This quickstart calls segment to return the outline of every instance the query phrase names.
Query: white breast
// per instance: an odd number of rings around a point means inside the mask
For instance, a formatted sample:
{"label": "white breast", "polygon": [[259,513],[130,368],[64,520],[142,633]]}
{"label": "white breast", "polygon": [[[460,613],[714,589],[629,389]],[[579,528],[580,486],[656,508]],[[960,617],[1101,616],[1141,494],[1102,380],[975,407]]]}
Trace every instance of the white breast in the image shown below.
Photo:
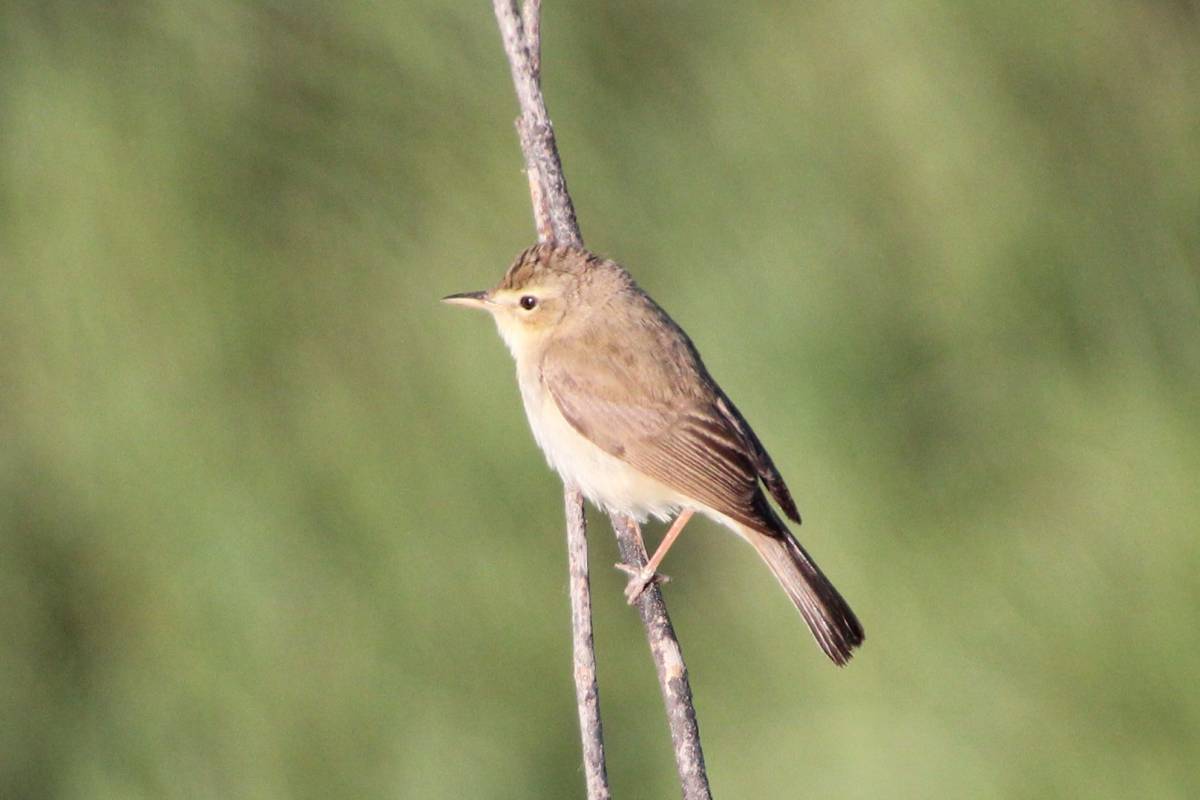
{"label": "white breast", "polygon": [[560,474],[564,482],[578,486],[586,497],[604,510],[627,514],[643,522],[649,515],[668,520],[686,501],[678,493],[606,452],[581,435],[561,414],[551,393],[546,390],[535,365],[518,365],[519,381],[526,411],[535,439],[552,467]]}

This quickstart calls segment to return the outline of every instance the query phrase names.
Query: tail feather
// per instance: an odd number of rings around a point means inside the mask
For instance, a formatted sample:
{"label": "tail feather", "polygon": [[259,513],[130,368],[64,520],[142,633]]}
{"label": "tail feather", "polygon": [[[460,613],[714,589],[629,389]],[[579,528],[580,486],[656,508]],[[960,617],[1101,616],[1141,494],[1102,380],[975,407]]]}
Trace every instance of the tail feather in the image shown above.
{"label": "tail feather", "polygon": [[818,644],[833,662],[841,667],[851,659],[853,649],[861,645],[865,638],[862,627],[850,607],[793,536],[779,523],[780,531],[771,535],[747,528],[744,535],[755,547],[804,618]]}

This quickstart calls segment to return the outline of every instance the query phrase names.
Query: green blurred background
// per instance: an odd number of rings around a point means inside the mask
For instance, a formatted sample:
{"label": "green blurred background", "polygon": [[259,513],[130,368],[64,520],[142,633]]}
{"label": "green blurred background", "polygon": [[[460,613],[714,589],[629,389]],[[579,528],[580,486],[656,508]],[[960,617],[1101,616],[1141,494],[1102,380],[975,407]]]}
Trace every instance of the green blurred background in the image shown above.
{"label": "green blurred background", "polygon": [[[516,106],[489,3],[13,2],[0,6],[0,796],[5,798],[580,798],[560,486],[528,435],[508,356],[488,320],[438,305],[440,295],[489,286],[533,233],[513,123]],[[594,250],[619,258],[685,327],[773,453],[806,515],[803,538],[861,614],[869,642],[849,669],[832,669],[751,549],[702,521],[669,557],[667,597],[688,657],[714,791],[722,798],[1200,797],[1200,756],[1200,11],[1190,2],[638,3],[546,2],[545,85],[585,237]],[[611,531],[593,516],[595,614],[610,775],[618,799],[677,796],[669,742],[640,624],[623,602]]]}

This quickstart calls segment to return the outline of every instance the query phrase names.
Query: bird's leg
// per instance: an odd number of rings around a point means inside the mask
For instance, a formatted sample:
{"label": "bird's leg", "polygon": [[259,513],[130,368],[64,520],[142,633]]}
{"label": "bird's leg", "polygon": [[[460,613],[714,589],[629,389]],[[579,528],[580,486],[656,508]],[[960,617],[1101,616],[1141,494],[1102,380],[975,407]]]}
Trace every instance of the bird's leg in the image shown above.
{"label": "bird's leg", "polygon": [[656,571],[670,548],[694,513],[693,509],[684,509],[677,517],[652,556],[642,569],[620,563],[615,566],[631,576],[624,593],[631,606],[650,583],[668,581],[667,576],[657,574]]}

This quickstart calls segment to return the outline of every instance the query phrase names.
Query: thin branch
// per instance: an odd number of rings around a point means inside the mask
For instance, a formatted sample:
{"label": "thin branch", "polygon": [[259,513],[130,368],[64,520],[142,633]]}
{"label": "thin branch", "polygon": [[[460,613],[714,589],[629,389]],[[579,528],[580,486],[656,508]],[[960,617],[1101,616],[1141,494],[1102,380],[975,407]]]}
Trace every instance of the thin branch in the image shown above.
{"label": "thin branch", "polygon": [[[492,0],[522,113],[516,123],[529,181],[538,239],[582,246],[582,238],[567,187],[540,84],[540,0],[525,0],[523,19],[516,0]],[[585,521],[582,497],[578,489],[570,485],[565,489],[576,686],[589,800],[611,797],[605,767],[592,632]],[[711,800],[687,669],[658,585],[651,584],[636,603],[647,634],[666,709],[684,800]],[[646,564],[647,556],[637,522],[620,515],[611,516],[623,562],[639,568]]]}
{"label": "thin branch", "polygon": [[[553,132],[540,88],[540,0],[526,0],[525,18],[528,22],[528,32],[514,0],[494,0],[494,8],[511,69],[521,111],[517,127],[529,182],[533,210],[539,242],[555,240],[582,245],[582,240],[562,171]],[[592,623],[585,512],[581,493],[573,485],[564,488],[573,644],[573,666],[588,800],[611,800],[611,791],[608,782],[603,739]]]}
{"label": "thin branch", "polygon": [[567,487],[564,496],[566,514],[572,627],[573,631],[573,660],[578,710],[582,741],[582,753],[589,800],[607,800],[612,796],[608,784],[599,702],[597,671],[593,639],[586,526],[582,494],[574,487]]}
{"label": "thin branch", "polygon": [[[638,598],[636,605],[643,622],[667,712],[678,772],[684,800],[712,800],[708,782],[687,668],[658,584],[652,581]],[[623,563],[639,569],[646,565],[648,556],[637,521],[623,515],[612,515],[611,521]]]}
{"label": "thin branch", "polygon": [[[509,61],[521,113],[517,123],[527,170],[538,176],[553,239],[565,244],[582,246],[582,239],[563,173],[554,135],[540,86],[540,70],[537,65],[540,61],[540,41],[531,44],[515,0],[494,0],[494,7],[506,53]],[[540,9],[539,0],[528,0],[527,7],[532,14]],[[535,23],[529,28],[540,34],[540,23]],[[539,222],[539,239],[544,226]]]}

